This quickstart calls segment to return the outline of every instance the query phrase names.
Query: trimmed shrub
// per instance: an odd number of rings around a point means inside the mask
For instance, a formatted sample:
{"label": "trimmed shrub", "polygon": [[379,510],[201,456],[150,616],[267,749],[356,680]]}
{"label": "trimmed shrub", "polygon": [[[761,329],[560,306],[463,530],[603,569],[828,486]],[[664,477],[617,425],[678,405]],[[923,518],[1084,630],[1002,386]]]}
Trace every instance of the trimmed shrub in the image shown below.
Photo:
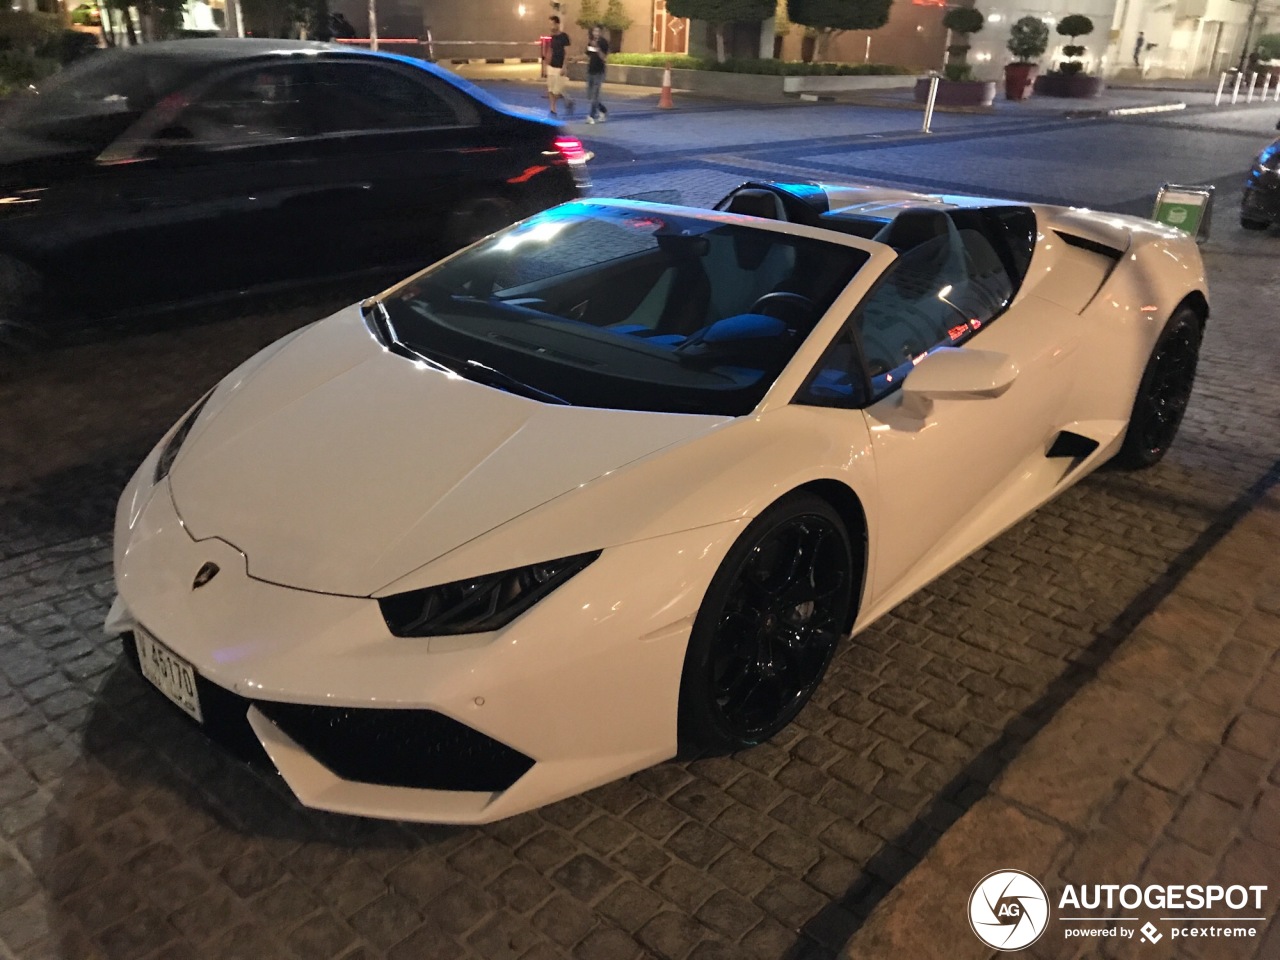
{"label": "trimmed shrub", "polygon": [[724,63],[688,56],[657,54],[620,54],[610,57],[610,63],[625,65],[663,67],[669,62],[672,68],[700,70],[758,75],[787,76],[851,76],[874,75],[910,75],[918,72],[902,66],[870,63],[856,64],[823,62],[813,63],[767,59],[727,59]]}

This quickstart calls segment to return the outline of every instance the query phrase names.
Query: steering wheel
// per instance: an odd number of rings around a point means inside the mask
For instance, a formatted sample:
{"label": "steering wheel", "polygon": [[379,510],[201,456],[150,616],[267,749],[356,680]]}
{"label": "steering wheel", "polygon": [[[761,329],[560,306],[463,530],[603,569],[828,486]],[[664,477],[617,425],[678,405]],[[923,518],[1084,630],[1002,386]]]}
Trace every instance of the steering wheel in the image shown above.
{"label": "steering wheel", "polygon": [[[793,318],[798,322],[787,324],[793,327],[800,321],[809,320],[817,307],[812,299],[801,294],[785,291],[773,291],[762,296],[753,303],[748,312],[753,313],[759,313],[772,316],[767,310],[771,307],[775,308],[782,307],[793,312]],[[785,316],[778,319],[787,319]]]}

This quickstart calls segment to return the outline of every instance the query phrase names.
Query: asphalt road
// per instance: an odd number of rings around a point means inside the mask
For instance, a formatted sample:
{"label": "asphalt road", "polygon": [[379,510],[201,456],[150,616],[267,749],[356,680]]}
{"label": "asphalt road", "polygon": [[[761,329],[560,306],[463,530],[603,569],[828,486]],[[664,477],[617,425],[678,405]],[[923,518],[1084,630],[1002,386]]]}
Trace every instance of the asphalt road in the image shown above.
{"label": "asphalt road", "polygon": [[1276,120],[1271,107],[1142,120],[1065,121],[945,116],[933,136],[918,135],[918,113],[823,104],[746,107],[702,103],[662,115],[636,101],[603,126],[574,125],[597,151],[596,192],[708,203],[747,177],[817,176],[1077,203],[1142,213],[1160,181],[1217,182],[1221,196],[1206,254],[1214,303],[1199,382],[1179,440],[1162,466],[1137,476],[1105,471],[1078,486],[904,604],[842,650],[812,706],[776,741],[731,758],[667,764],[567,802],[479,830],[360,821],[301,810],[278,781],[228,760],[125,668],[99,627],[110,598],[110,522],[117,493],[147,449],[190,402],[252,350],[366,292],[359,284],[90,331],[37,357],[0,389],[0,958],[250,957],[359,958],[826,957],[838,953],[874,905],[970,804],[1160,597],[1206,537],[1280,460],[1276,259],[1280,233],[1244,234],[1235,223],[1235,184]]}

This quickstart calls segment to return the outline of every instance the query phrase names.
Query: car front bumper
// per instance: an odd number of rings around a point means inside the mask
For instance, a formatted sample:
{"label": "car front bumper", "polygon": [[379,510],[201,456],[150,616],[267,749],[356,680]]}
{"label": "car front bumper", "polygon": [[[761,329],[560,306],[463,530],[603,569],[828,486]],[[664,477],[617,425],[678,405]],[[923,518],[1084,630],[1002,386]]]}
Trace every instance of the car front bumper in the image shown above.
{"label": "car front bumper", "polygon": [[[193,540],[180,519],[166,481],[144,490],[154,462],[149,458],[122,499],[117,519],[115,569],[118,595],[105,624],[108,633],[127,635],[141,627],[195,670],[203,701],[218,704],[208,730],[218,739],[247,741],[245,725],[304,805],[357,815],[438,822],[482,823],[519,813],[616,779],[675,755],[680,674],[692,623],[711,577],[745,521],[735,521],[615,547],[508,626],[491,634],[401,639],[389,634],[375,599],[310,592],[254,579],[243,554],[225,540]],[[218,576],[195,588],[195,573],[210,561],[219,567]]]}

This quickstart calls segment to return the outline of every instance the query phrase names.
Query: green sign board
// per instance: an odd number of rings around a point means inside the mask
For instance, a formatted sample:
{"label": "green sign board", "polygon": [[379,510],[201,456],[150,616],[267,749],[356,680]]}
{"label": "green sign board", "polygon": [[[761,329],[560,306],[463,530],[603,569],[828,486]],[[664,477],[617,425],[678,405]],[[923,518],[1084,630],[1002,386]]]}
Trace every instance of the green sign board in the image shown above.
{"label": "green sign board", "polygon": [[1153,217],[1156,222],[1179,229],[1201,240],[1208,237],[1210,212],[1212,208],[1212,186],[1200,187],[1189,187],[1167,184],[1162,187],[1157,197]]}

